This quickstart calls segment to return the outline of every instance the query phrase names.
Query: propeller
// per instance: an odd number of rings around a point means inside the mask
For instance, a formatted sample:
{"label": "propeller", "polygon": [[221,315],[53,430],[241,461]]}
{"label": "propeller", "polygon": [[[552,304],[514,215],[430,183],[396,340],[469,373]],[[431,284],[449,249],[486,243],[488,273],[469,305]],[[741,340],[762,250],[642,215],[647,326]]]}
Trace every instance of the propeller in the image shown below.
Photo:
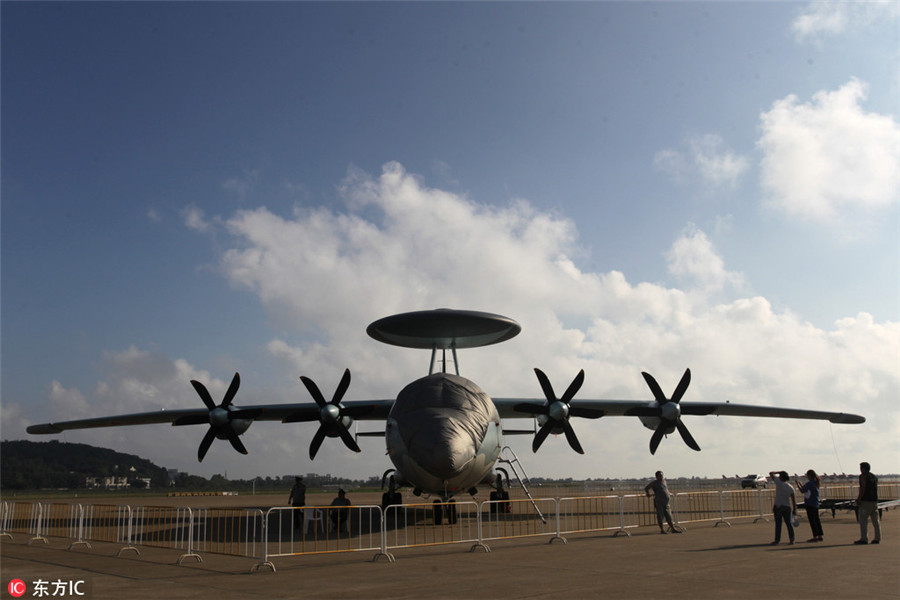
{"label": "propeller", "polygon": [[544,372],[536,367],[534,370],[547,400],[546,404],[537,405],[533,404],[517,404],[513,410],[529,413],[533,415],[545,415],[547,419],[535,436],[532,446],[533,452],[537,451],[551,432],[563,432],[572,449],[583,455],[584,451],[569,421],[570,416],[593,418],[600,418],[604,412],[591,409],[570,406],[570,402],[581,387],[584,381],[584,370],[578,373],[564,393],[561,398],[557,398],[550,382]]}
{"label": "propeller", "polygon": [[215,404],[208,390],[204,384],[195,380],[190,381],[208,410],[207,415],[194,415],[181,417],[173,422],[174,426],[203,424],[208,423],[210,427],[202,440],[198,449],[198,459],[201,463],[215,438],[229,440],[233,448],[244,455],[248,452],[239,437],[249,427],[250,423],[261,411],[252,409],[244,410],[238,410],[231,405],[240,385],[240,375],[236,372],[220,405]]}
{"label": "propeller", "polygon": [[348,448],[356,452],[362,452],[348,429],[348,418],[356,417],[369,411],[371,407],[344,407],[340,403],[349,386],[351,378],[350,370],[346,368],[334,393],[331,401],[327,402],[320,390],[313,380],[305,376],[300,378],[319,408],[319,413],[311,415],[307,413],[296,413],[285,418],[283,422],[297,422],[319,420],[320,425],[311,442],[309,450],[310,460],[314,459],[325,437],[340,437]]}
{"label": "propeller", "polygon": [[667,398],[654,378],[649,373],[641,372],[658,404],[658,413],[659,423],[650,440],[650,447],[651,455],[655,453],[663,436],[671,432],[675,427],[688,447],[700,452],[700,447],[681,420],[681,408],[679,404],[690,383],[691,377],[690,369],[686,369],[671,398]]}

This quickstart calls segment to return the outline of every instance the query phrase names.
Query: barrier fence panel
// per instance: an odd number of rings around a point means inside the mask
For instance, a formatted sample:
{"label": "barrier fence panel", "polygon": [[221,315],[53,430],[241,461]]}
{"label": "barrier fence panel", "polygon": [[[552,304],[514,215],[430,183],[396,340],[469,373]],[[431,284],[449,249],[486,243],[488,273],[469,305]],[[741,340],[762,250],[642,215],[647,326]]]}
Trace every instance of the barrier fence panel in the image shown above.
{"label": "barrier fence panel", "polygon": [[82,531],[83,539],[89,541],[123,544],[116,555],[120,555],[126,551],[132,551],[139,554],[139,550],[132,544],[131,534],[132,530],[132,507],[125,505],[104,505],[83,505],[83,520]]}
{"label": "barrier fence panel", "polygon": [[259,558],[262,552],[263,530],[263,513],[261,509],[218,508],[214,509],[193,509],[193,550],[222,554]]}
{"label": "barrier fence panel", "polygon": [[479,543],[479,513],[478,506],[474,501],[460,502],[407,504],[388,506],[385,511],[385,548],[391,549],[396,548],[424,546],[470,542]]}
{"label": "barrier fence panel", "polygon": [[[829,486],[821,488],[820,499],[845,500],[855,500],[858,494],[858,485],[852,485],[848,486]],[[879,493],[883,490],[879,489]]]}
{"label": "barrier fence panel", "polygon": [[626,495],[622,496],[622,530],[627,532],[627,529],[644,526],[656,526],[656,512],[653,500],[642,493],[641,495]]}
{"label": "barrier fence panel", "polygon": [[40,508],[36,506],[36,503],[24,502],[12,502],[7,504],[7,508],[5,513],[3,533],[8,535],[11,539],[13,533],[18,533],[33,536],[29,543],[34,542],[39,533],[39,526],[38,521]]}
{"label": "barrier fence panel", "polygon": [[83,545],[90,547],[89,543],[83,540],[82,532],[83,512],[83,507],[79,504],[55,503],[41,503],[40,518],[40,525],[41,537],[45,536],[74,539],[69,546],[70,550],[77,545]]}
{"label": "barrier fence panel", "polygon": [[526,499],[485,501],[481,505],[481,532],[480,541],[533,536],[551,536],[566,541],[559,534],[557,512],[558,502],[552,498]]}
{"label": "barrier fence panel", "polygon": [[579,497],[560,498],[559,506],[560,533],[571,533],[610,530],[623,531],[622,504],[619,496],[609,495],[605,496]]}
{"label": "barrier fence panel", "polygon": [[176,549],[184,551],[175,564],[180,564],[185,558],[195,558],[198,562],[203,559],[193,551],[191,531],[193,523],[193,517],[192,508],[186,507],[137,506],[132,508],[132,530],[131,537],[133,544],[147,546]]}
{"label": "barrier fence panel", "polygon": [[721,493],[722,511],[726,520],[732,520],[744,518],[753,518],[755,522],[759,520],[768,521],[766,515],[771,513],[771,503],[769,503],[768,509],[764,508],[764,499],[762,494],[762,490],[726,490]]}
{"label": "barrier fence panel", "polygon": [[254,569],[266,566],[274,570],[270,558],[282,556],[327,553],[382,550],[382,514],[380,506],[362,505],[335,507],[326,506],[294,507],[272,507],[265,513],[262,555],[262,560]]}
{"label": "barrier fence panel", "polygon": [[717,490],[708,492],[691,492],[675,494],[673,505],[673,518],[677,524],[716,521],[716,525],[723,523],[730,525],[725,519],[722,495]]}
{"label": "barrier fence panel", "polygon": [[78,538],[81,520],[81,505],[75,504],[41,503],[41,535],[53,537],[70,538]]}
{"label": "barrier fence panel", "polygon": [[900,483],[886,483],[888,484],[879,483],[878,490],[879,498],[885,500],[894,499],[892,500],[900,499]]}
{"label": "barrier fence panel", "polygon": [[8,523],[10,508],[10,503],[4,501],[0,503],[0,537],[7,537],[12,538],[12,534],[7,531],[8,527]]}

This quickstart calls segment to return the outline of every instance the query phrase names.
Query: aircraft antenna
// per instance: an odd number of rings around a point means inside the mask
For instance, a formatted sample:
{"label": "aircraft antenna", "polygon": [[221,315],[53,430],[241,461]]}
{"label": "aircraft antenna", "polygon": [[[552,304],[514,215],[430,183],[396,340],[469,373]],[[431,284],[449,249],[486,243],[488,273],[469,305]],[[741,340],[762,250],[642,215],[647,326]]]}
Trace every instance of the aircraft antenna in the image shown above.
{"label": "aircraft antenna", "polygon": [[829,427],[835,455],[839,468],[841,473],[844,473],[840,460],[837,448],[834,437],[833,430],[833,425],[829,420]]}

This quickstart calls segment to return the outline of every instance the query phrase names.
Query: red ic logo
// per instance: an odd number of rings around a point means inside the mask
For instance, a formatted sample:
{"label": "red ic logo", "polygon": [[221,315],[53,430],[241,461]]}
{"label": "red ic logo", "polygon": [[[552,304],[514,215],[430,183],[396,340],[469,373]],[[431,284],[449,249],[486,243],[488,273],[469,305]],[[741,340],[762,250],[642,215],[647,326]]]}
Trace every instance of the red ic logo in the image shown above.
{"label": "red ic logo", "polygon": [[8,586],[8,590],[11,596],[15,597],[19,597],[23,596],[26,592],[27,588],[25,582],[20,579],[14,579],[9,582]]}

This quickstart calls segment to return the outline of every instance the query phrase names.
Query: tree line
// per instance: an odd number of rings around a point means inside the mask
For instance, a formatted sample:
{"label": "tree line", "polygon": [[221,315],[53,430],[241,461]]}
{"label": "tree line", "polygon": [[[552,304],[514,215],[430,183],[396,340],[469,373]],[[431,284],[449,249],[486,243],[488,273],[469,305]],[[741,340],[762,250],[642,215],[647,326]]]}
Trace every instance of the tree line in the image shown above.
{"label": "tree line", "polygon": [[143,485],[143,480],[149,479],[151,487],[165,487],[169,485],[169,477],[166,469],[138,456],[83,444],[54,441],[46,442],[4,441],[0,444],[0,488],[7,490],[17,489],[76,488],[85,487],[87,478],[123,477],[132,485]]}

